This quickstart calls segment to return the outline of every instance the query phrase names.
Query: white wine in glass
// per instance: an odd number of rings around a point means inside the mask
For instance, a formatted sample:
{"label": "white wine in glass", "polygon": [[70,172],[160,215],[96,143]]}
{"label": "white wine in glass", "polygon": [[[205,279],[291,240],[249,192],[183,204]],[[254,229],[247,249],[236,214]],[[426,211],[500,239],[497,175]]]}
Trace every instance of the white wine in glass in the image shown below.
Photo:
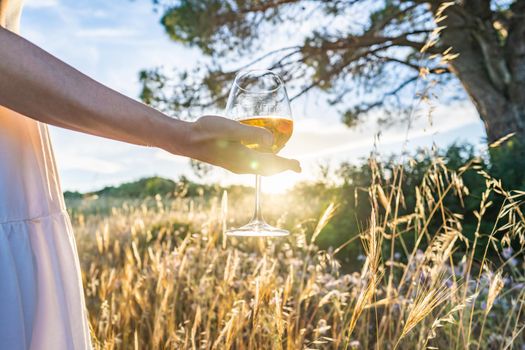
{"label": "white wine in glass", "polygon": [[[293,123],[289,99],[283,82],[277,74],[268,70],[251,70],[239,72],[236,77],[232,86],[226,108],[226,116],[243,124],[265,128],[273,134],[273,143],[270,148],[259,144],[245,144],[245,146],[261,152],[276,153],[280,151],[291,137],[293,130]],[[290,233],[286,230],[274,227],[266,223],[262,215],[261,198],[261,176],[256,174],[255,197],[255,210],[251,221],[242,227],[226,230],[227,234],[233,236],[265,236],[270,237],[285,236]]]}

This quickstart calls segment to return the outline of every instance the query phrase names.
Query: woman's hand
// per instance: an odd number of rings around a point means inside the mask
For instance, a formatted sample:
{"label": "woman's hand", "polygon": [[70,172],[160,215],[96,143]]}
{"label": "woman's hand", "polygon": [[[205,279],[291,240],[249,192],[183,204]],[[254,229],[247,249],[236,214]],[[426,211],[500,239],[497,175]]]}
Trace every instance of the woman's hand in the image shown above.
{"label": "woman's hand", "polygon": [[264,175],[272,175],[289,169],[299,173],[301,169],[298,161],[281,157],[270,153],[257,152],[244,146],[241,142],[252,144],[256,143],[271,146],[273,142],[273,137],[271,133],[263,128],[248,126],[232,120],[217,116],[205,116],[192,123],[187,123],[184,137],[182,150],[174,145],[160,146],[171,153],[180,154],[208,163],[222,167],[238,174],[253,173]]}

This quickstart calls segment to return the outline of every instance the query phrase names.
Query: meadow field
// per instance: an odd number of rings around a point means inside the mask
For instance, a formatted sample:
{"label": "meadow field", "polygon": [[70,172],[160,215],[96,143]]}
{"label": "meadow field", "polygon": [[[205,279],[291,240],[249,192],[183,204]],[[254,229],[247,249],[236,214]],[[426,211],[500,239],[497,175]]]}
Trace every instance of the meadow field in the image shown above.
{"label": "meadow field", "polygon": [[[17,35],[22,1],[0,0],[0,78],[0,128],[0,192],[0,225],[7,224],[7,268],[0,270],[9,283],[0,286],[0,348],[13,344],[35,348],[55,341],[63,344],[84,343],[83,330],[71,332],[84,316],[74,314],[77,276],[61,265],[71,246],[52,240],[62,226],[47,224],[56,208],[56,190],[61,182],[76,240],[93,349],[172,350],[421,350],[525,350],[525,0],[148,0],[144,1],[62,0],[27,0],[22,23],[24,40]],[[253,213],[254,193],[236,174],[273,174],[291,170],[287,192],[262,195],[264,217],[269,224],[291,231],[288,237],[227,237],[226,229],[246,224]],[[133,179],[139,180],[86,193],[74,192]],[[33,230],[47,234],[43,240],[25,237]],[[44,123],[50,124],[53,148]],[[61,291],[54,300],[47,291]],[[249,126],[265,128],[271,136]],[[41,312],[59,306],[56,313]]]}
{"label": "meadow field", "polygon": [[[223,233],[226,226],[244,222],[250,216],[251,197],[224,192],[211,195],[186,196],[184,191],[141,198],[87,197],[68,201],[76,236],[93,339],[97,349],[519,349],[525,347],[523,306],[524,302],[522,245],[525,221],[521,207],[525,192],[506,189],[480,166],[476,157],[457,169],[450,169],[443,158],[434,157],[427,167],[418,184],[407,184],[406,167],[394,167],[388,172],[378,163],[369,161],[370,182],[353,200],[366,201],[366,220],[361,221],[357,234],[337,232],[346,243],[322,249],[318,246],[324,235],[337,234],[327,228],[334,220],[356,215],[336,200],[330,203],[294,191],[276,197],[266,213],[269,221],[290,228],[290,237],[274,239],[248,239],[226,238]],[[475,224],[473,235],[466,236],[465,215],[451,209],[446,203],[464,203],[477,203],[472,210]],[[482,179],[483,187],[479,195],[473,195],[463,181],[467,173]],[[405,192],[408,188],[415,193],[413,204],[407,203]]]}

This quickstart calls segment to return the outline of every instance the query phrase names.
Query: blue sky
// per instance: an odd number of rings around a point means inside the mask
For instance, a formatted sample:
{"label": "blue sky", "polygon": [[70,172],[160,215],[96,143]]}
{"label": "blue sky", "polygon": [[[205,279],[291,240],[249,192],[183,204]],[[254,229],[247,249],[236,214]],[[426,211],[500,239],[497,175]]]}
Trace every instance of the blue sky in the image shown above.
{"label": "blue sky", "polygon": [[[197,50],[186,48],[170,41],[159,23],[160,14],[154,12],[150,0],[26,0],[26,6],[22,17],[21,34],[28,39],[84,73],[112,88],[133,98],[137,98],[139,92],[138,73],[141,69],[161,66],[166,67],[189,68],[203,58]],[[51,127],[52,138],[64,189],[85,191],[153,175],[176,178],[182,174],[193,176],[188,160],[159,150],[134,146]],[[380,130],[372,121],[351,130],[340,123],[340,117],[335,109],[326,105],[321,93],[313,92],[295,102],[291,106],[296,117],[294,136],[282,153],[287,156],[300,158],[304,171],[301,175],[287,173],[266,179],[265,188],[275,191],[290,186],[297,181],[316,177],[318,164],[336,164],[342,161],[356,161],[370,153],[374,143],[374,135]],[[408,148],[429,147],[433,144],[441,147],[456,141],[467,141],[478,145],[484,136],[483,127],[471,102],[455,102],[451,105],[437,105],[430,124],[424,108],[408,134]],[[399,153],[402,149],[406,134],[406,125],[400,125],[381,131],[378,146],[379,151],[384,154]],[[250,176],[235,176],[218,169],[210,176],[209,181],[252,183]],[[209,113],[222,113],[212,109]]]}

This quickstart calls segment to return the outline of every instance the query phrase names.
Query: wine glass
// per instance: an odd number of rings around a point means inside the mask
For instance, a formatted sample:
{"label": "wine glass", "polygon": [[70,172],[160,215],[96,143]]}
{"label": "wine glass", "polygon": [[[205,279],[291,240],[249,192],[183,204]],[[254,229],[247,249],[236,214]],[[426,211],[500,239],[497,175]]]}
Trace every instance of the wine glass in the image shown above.
{"label": "wine glass", "polygon": [[[293,123],[289,101],[285,86],[279,75],[269,70],[246,70],[237,74],[230,92],[226,108],[226,116],[243,124],[265,128],[273,134],[273,144],[270,148],[259,144],[245,144],[245,146],[261,152],[270,152],[275,154],[281,150],[289,139],[293,130]],[[255,209],[253,217],[249,223],[241,227],[227,230],[226,234],[232,236],[265,236],[270,237],[285,236],[290,233],[286,230],[274,227],[266,223],[262,216],[261,205],[261,176],[256,174],[255,191]]]}

